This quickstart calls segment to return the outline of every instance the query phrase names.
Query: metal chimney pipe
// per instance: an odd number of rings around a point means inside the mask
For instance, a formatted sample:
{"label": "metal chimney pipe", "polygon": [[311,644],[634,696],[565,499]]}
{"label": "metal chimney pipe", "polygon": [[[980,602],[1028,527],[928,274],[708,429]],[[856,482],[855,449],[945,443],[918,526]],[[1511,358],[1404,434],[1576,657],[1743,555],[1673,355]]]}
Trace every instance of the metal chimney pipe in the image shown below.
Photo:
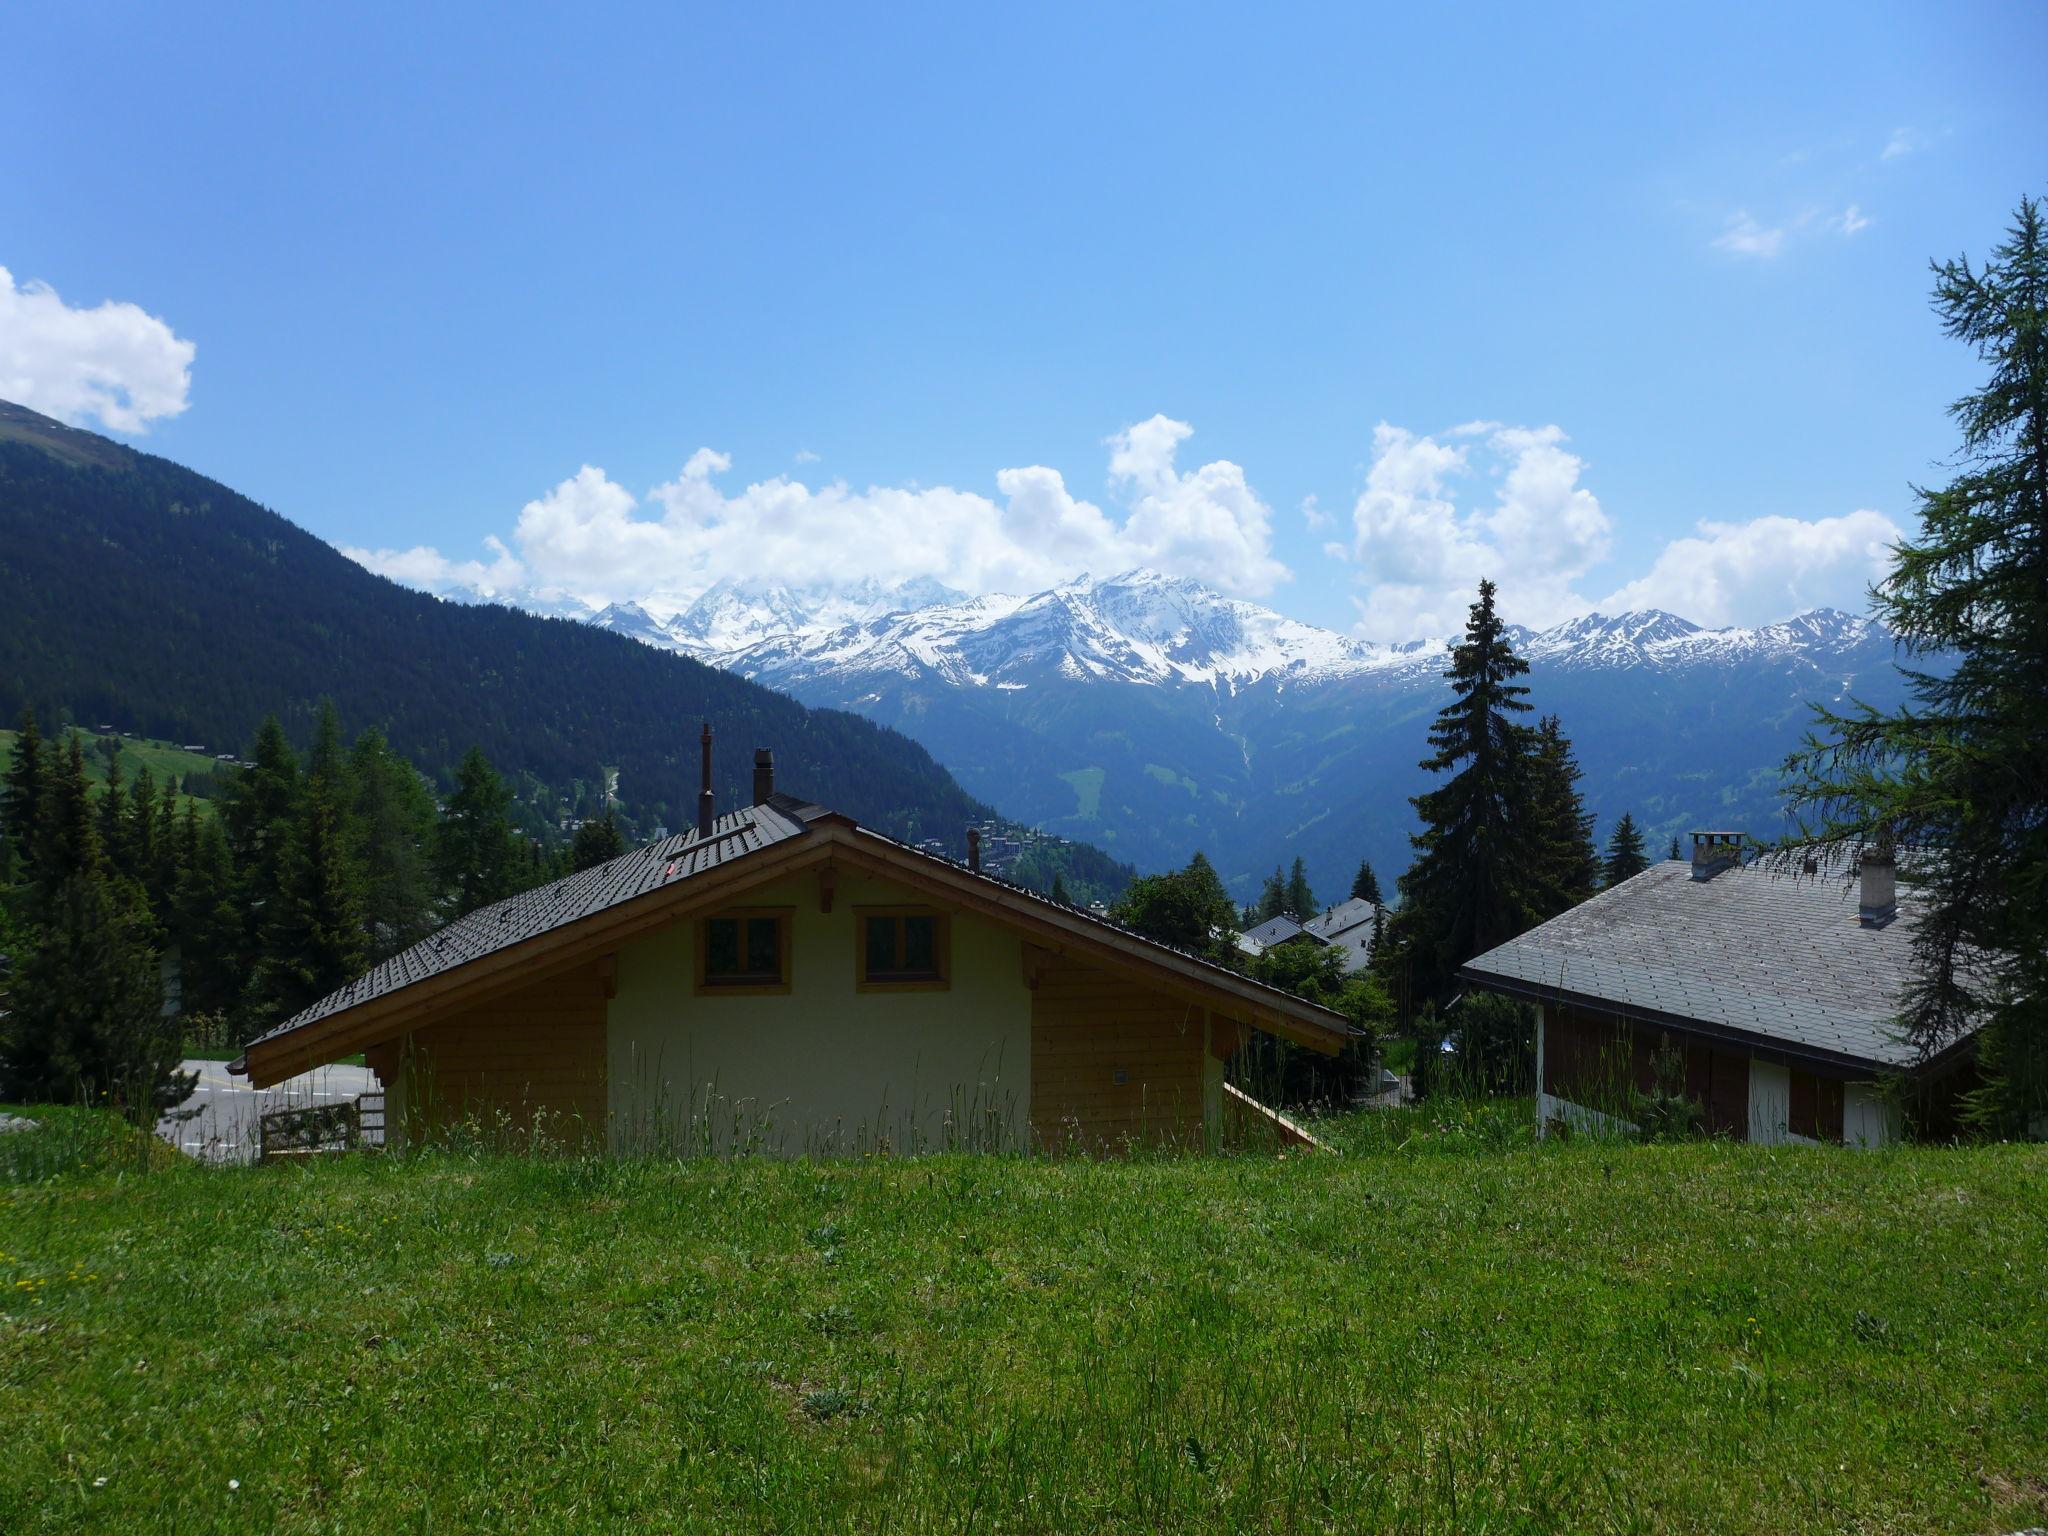
{"label": "metal chimney pipe", "polygon": [[701,750],[701,787],[698,799],[697,832],[699,838],[708,838],[712,832],[714,817],[714,806],[712,754],[713,733],[708,721],[703,724],[700,740]]}
{"label": "metal chimney pipe", "polygon": [[773,781],[774,771],[772,749],[758,748],[754,756],[753,787],[752,804],[758,806],[766,804],[774,793]]}
{"label": "metal chimney pipe", "polygon": [[971,872],[979,873],[981,868],[980,853],[980,831],[978,827],[969,826],[967,832],[968,866]]}

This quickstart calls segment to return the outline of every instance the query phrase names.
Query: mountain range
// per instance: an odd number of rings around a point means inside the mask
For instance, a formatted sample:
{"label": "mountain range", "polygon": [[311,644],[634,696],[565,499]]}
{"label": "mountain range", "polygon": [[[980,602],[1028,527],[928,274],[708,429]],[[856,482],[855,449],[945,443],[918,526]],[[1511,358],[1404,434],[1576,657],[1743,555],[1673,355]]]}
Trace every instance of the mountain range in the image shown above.
{"label": "mountain range", "polygon": [[[775,749],[779,783],[890,833],[964,852],[966,827],[994,814],[908,737],[853,713],[803,706],[784,693],[592,626],[496,606],[445,602],[378,577],[290,521],[196,472],[0,400],[0,720],[32,704],[45,722],[109,722],[133,734],[239,750],[270,712],[303,744],[322,696],[333,699],[347,733],[374,726],[419,767],[445,784],[458,757],[475,743],[536,807],[612,771],[619,799],[638,828],[684,824],[694,811],[700,721],[715,722],[717,791],[724,807],[748,791],[754,746]],[[1091,848],[1059,845],[1048,852],[1075,891],[1113,893],[1129,875]]]}
{"label": "mountain range", "polygon": [[[853,710],[917,739],[969,789],[1050,830],[1095,842],[1141,868],[1166,867],[1202,848],[1242,897],[1277,863],[1303,855],[1318,892],[1340,897],[1362,856],[1388,877],[1405,867],[1429,719],[1447,696],[1448,641],[1384,646],[1304,623],[1183,579],[1137,569],[1023,595],[969,596],[932,583],[819,591],[724,581],[665,617],[623,602],[589,615],[589,622],[784,690],[809,704]],[[1703,825],[1773,836],[1785,827],[1776,770],[1808,726],[1810,702],[1896,702],[1903,692],[1891,636],[1870,620],[1822,608],[1764,627],[1708,629],[1661,610],[1585,616],[1543,631],[1514,630],[1538,712],[1557,713],[1577,747],[1602,835],[1627,810],[1656,842]]]}

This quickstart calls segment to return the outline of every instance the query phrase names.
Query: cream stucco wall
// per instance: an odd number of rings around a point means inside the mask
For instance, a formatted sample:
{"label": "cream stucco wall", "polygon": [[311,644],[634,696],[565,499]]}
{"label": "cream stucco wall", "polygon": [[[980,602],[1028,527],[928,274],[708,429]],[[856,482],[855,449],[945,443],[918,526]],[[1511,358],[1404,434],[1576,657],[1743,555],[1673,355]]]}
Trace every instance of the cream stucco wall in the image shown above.
{"label": "cream stucco wall", "polygon": [[1022,941],[1016,933],[964,912],[951,917],[951,986],[943,991],[857,992],[855,907],[919,902],[916,892],[850,872],[841,872],[829,914],[820,911],[818,877],[808,873],[750,891],[744,905],[792,908],[790,990],[784,994],[695,996],[695,924],[686,922],[620,949],[607,1033],[609,1106],[614,1146],[676,1145],[720,1151],[749,1146],[787,1155],[856,1151],[886,1142],[897,1151],[944,1145],[1015,1146],[1022,1140],[1029,1113],[1031,993],[1024,982]]}

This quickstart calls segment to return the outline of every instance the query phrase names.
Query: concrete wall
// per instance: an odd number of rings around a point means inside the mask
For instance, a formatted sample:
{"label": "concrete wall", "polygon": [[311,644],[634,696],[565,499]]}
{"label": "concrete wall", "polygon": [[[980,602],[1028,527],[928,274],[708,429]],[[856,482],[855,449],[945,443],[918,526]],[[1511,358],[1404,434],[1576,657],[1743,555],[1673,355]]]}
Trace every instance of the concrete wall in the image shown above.
{"label": "concrete wall", "polygon": [[857,906],[919,903],[917,892],[852,872],[839,873],[830,914],[820,912],[818,877],[810,872],[748,892],[743,906],[793,908],[789,991],[763,995],[695,996],[695,923],[685,922],[620,949],[607,1029],[609,1106],[614,1146],[678,1145],[717,1152],[749,1147],[788,1155],[853,1151],[885,1143],[898,1150],[953,1144],[1012,1146],[1021,1143],[1030,1111],[1032,995],[1025,983],[1020,936],[965,912],[951,919],[951,985],[946,991],[856,991]]}

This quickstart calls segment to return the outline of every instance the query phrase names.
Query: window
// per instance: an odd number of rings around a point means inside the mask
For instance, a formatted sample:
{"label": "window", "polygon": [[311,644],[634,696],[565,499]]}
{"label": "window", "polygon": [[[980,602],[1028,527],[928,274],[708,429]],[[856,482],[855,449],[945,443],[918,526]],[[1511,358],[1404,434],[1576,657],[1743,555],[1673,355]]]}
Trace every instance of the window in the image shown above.
{"label": "window", "polygon": [[786,909],[743,909],[704,918],[698,925],[697,992],[787,992],[789,985],[789,952],[790,912]]}
{"label": "window", "polygon": [[950,975],[949,922],[946,914],[924,907],[856,908],[859,925],[857,986],[862,989],[941,989],[948,985]]}

